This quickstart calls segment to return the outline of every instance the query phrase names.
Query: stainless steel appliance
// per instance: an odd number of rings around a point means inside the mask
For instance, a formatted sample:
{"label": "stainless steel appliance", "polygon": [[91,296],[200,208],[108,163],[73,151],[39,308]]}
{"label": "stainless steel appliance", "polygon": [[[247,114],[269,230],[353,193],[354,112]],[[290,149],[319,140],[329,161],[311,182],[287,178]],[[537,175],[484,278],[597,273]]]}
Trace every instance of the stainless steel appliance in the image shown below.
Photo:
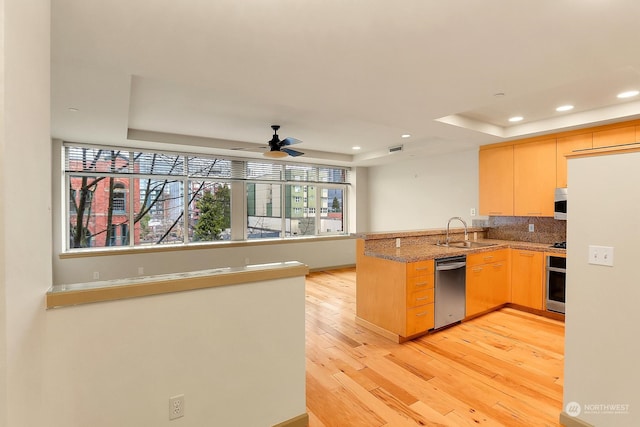
{"label": "stainless steel appliance", "polygon": [[554,219],[565,220],[567,219],[567,187],[563,188],[556,188],[554,195]]}
{"label": "stainless steel appliance", "polygon": [[434,303],[435,329],[441,328],[450,324],[461,321],[465,316],[466,286],[466,256],[457,256],[448,258],[436,259],[435,264],[435,292]]}
{"label": "stainless steel appliance", "polygon": [[546,310],[562,313],[565,313],[566,278],[566,258],[558,256],[547,256],[546,269]]}

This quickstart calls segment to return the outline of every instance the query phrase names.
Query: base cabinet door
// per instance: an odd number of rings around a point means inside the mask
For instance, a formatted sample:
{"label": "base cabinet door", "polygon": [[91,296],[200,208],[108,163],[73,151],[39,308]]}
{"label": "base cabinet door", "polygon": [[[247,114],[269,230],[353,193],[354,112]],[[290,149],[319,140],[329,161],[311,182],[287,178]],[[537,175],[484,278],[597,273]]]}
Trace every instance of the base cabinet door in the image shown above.
{"label": "base cabinet door", "polygon": [[488,300],[489,308],[495,308],[509,302],[510,292],[510,267],[507,259],[496,262],[490,265],[488,274],[489,278],[489,285]]}
{"label": "base cabinet door", "polygon": [[466,282],[466,316],[472,316],[487,310],[487,273],[486,275],[487,268],[486,264],[467,267]]}
{"label": "base cabinet door", "polygon": [[501,249],[499,250],[471,254],[467,256],[466,294],[466,316],[472,316],[492,309],[508,302],[509,298],[509,265],[508,261],[509,257],[508,249]]}
{"label": "base cabinet door", "polygon": [[515,304],[540,310],[543,310],[544,284],[544,256],[543,252],[512,249],[511,260],[511,302]]}

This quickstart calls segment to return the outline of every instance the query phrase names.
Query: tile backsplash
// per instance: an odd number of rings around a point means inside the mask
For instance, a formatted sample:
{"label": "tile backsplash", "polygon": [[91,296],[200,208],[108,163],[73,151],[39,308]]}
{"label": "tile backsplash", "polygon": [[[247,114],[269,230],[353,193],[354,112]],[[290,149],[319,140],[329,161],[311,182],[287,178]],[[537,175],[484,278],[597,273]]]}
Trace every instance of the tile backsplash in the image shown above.
{"label": "tile backsplash", "polygon": [[[524,217],[502,216],[491,217],[476,225],[487,227],[487,238],[493,239],[525,241],[535,243],[552,243],[566,241],[566,221],[558,220],[547,217]],[[529,224],[533,224],[534,231],[530,233],[529,228]]]}

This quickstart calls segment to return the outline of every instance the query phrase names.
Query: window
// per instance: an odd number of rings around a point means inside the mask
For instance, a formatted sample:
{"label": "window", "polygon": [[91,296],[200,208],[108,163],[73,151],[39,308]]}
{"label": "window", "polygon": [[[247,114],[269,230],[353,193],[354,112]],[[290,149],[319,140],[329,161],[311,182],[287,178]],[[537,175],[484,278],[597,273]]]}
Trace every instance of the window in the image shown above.
{"label": "window", "polygon": [[281,197],[281,186],[277,184],[248,183],[247,188],[247,239],[282,237]]}
{"label": "window", "polygon": [[119,182],[114,184],[113,191],[112,200],[113,206],[113,210],[115,213],[122,214],[126,212],[125,205],[126,207],[126,201],[125,197],[126,197],[125,185],[123,183]]}
{"label": "window", "polygon": [[[345,233],[344,228],[323,223],[328,215],[342,224],[343,197],[348,187],[348,170],[343,168],[323,167],[242,159],[215,158],[210,156],[149,151],[64,143],[65,181],[69,202],[65,207],[67,221],[68,249],[101,248],[112,246],[137,246],[167,244],[186,244],[229,239],[244,235],[246,239],[280,238],[331,233]],[[231,215],[232,195],[244,194],[247,209],[244,213]],[[328,194],[340,190],[336,210],[332,210]],[[322,213],[316,219],[316,212]]]}
{"label": "window", "polygon": [[231,235],[231,184],[223,182],[200,180],[190,180],[188,185],[189,189],[189,241],[198,242],[221,240],[229,240]]}

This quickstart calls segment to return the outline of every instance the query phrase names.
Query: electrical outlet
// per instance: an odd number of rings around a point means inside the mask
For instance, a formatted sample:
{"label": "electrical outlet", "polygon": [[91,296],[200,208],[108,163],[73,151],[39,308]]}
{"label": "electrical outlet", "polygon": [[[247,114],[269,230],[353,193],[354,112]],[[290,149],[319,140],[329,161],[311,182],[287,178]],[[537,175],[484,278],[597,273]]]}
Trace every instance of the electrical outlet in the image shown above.
{"label": "electrical outlet", "polygon": [[395,243],[396,248],[400,248],[401,246],[401,240],[400,238],[396,238]]}
{"label": "electrical outlet", "polygon": [[185,413],[185,405],[184,394],[169,398],[169,420],[171,420],[183,417]]}
{"label": "electrical outlet", "polygon": [[96,271],[94,272],[93,273],[93,279],[95,280],[99,280],[100,278],[100,273]]}
{"label": "electrical outlet", "polygon": [[589,245],[588,262],[590,264],[608,266],[613,266],[614,248],[612,247],[603,246]]}
{"label": "electrical outlet", "polygon": [[529,224],[528,226],[528,230],[529,232],[533,232],[535,231],[535,227],[534,224]]}
{"label": "electrical outlet", "polygon": [[470,215],[472,216],[476,216],[476,210],[475,208],[471,208],[470,211]]}

